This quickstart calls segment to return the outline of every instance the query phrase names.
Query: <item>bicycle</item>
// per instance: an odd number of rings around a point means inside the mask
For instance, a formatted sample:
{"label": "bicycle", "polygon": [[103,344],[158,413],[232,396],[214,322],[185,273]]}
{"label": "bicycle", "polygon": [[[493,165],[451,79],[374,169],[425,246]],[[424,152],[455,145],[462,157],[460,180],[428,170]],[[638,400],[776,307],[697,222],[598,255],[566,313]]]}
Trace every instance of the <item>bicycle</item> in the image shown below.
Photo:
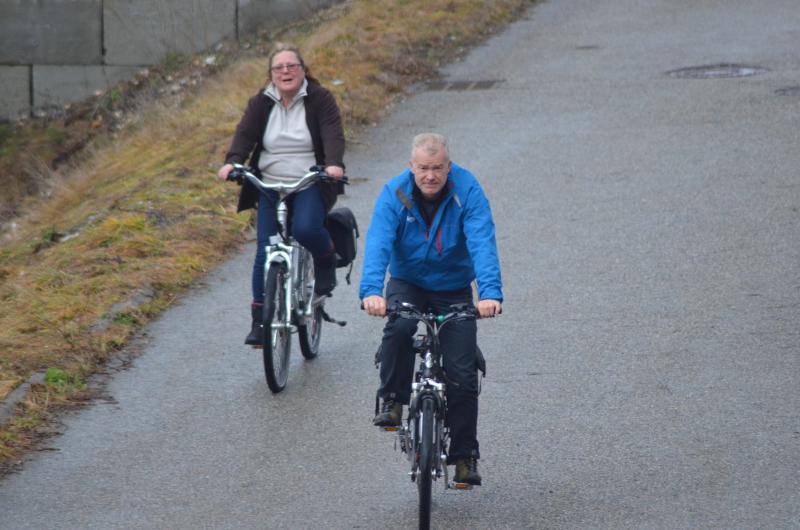
{"label": "bicycle", "polygon": [[[412,467],[410,474],[411,480],[417,484],[419,500],[419,529],[430,528],[432,488],[433,481],[443,478],[446,489],[472,489],[468,484],[449,482],[446,461],[446,453],[449,440],[449,431],[446,421],[447,406],[445,392],[448,381],[442,366],[439,339],[439,331],[450,322],[477,318],[479,314],[471,304],[452,304],[450,313],[442,315],[421,311],[410,303],[400,302],[387,309],[387,318],[406,318],[422,322],[428,332],[416,337],[413,344],[414,351],[421,359],[413,380],[411,396],[406,423],[399,428],[383,427],[384,431],[396,431],[401,451],[407,455]],[[478,353],[477,365],[485,373],[482,354]]]}
{"label": "bicycle", "polygon": [[[285,200],[291,195],[306,189],[318,181],[334,180],[326,174],[322,166],[315,166],[295,183],[265,183],[241,164],[233,164],[234,168],[227,178],[241,184],[245,178],[270,200],[266,192],[272,190],[278,193],[276,209],[277,233],[271,237],[266,248],[263,323],[264,328],[263,355],[265,373],[268,386],[272,393],[278,393],[285,389],[287,383],[291,348],[291,333],[297,333],[302,355],[307,361],[318,357],[323,320],[342,325],[346,324],[331,319],[324,310],[325,295],[314,296],[314,265],[311,253],[297,242],[288,232],[288,206]],[[347,177],[343,177],[340,182],[347,183]]]}

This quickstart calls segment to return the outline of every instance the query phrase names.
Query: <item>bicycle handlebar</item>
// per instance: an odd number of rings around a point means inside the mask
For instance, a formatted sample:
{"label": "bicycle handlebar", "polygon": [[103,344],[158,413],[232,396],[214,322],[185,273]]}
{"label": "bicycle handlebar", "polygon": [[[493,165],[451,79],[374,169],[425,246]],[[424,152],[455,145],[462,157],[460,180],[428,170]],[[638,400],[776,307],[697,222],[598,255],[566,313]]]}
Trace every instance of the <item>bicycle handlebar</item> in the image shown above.
{"label": "bicycle handlebar", "polygon": [[387,317],[404,318],[419,320],[432,325],[434,322],[441,327],[448,322],[459,320],[467,320],[480,318],[479,312],[474,306],[467,304],[455,304],[450,306],[453,311],[443,315],[438,315],[434,313],[421,311],[412,304],[405,302],[398,302],[386,310]]}
{"label": "bicycle handlebar", "polygon": [[298,180],[294,182],[286,182],[266,183],[262,181],[244,165],[240,164],[232,164],[233,169],[228,175],[226,180],[236,182],[241,185],[245,178],[258,189],[263,192],[270,190],[276,191],[282,194],[291,194],[302,190],[309,186],[318,180],[325,181],[341,182],[344,184],[349,184],[348,178],[344,176],[340,179],[336,179],[328,175],[325,171],[323,166],[312,166],[309,171]]}

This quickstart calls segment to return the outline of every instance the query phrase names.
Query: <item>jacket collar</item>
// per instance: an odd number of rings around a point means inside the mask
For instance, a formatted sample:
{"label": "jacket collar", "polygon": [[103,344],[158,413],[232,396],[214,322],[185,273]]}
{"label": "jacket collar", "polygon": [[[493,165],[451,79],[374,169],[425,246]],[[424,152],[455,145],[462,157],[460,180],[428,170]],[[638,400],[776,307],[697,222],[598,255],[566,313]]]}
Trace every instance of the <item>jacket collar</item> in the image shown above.
{"label": "jacket collar", "polygon": [[[276,103],[280,103],[281,99],[280,94],[274,84],[270,82],[263,92],[266,96]],[[291,103],[293,105],[297,101],[302,98],[306,97],[308,94],[308,85],[309,87],[308,79],[304,79],[303,83],[296,94]]]}
{"label": "jacket collar", "polygon": [[[407,211],[423,226],[427,226],[421,212],[420,208],[413,199],[412,191],[414,186],[414,178],[409,168],[405,173],[407,178],[402,185],[397,188],[396,195]],[[437,238],[433,235],[437,234],[441,221],[448,206],[453,198],[460,204],[455,193],[452,171],[448,175],[448,179],[445,185],[447,191],[437,209],[435,216],[428,232],[432,236],[428,238],[428,248],[433,242]]]}

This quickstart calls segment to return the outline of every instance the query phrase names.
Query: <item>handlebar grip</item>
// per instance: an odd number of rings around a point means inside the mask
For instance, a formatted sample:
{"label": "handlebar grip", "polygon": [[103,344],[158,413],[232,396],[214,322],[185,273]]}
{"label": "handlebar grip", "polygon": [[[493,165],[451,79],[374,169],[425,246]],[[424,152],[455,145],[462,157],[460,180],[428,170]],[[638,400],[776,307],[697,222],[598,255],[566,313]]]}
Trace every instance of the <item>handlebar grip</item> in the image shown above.
{"label": "handlebar grip", "polygon": [[327,166],[319,165],[314,165],[309,168],[309,172],[316,172],[323,181],[336,182],[336,183],[349,184],[349,179],[345,174],[339,179],[329,176],[325,170]]}
{"label": "handlebar grip", "polygon": [[323,171],[319,171],[318,174],[320,179],[325,182],[339,183],[347,185],[349,184],[349,178],[344,175],[340,178],[336,178],[329,175]]}

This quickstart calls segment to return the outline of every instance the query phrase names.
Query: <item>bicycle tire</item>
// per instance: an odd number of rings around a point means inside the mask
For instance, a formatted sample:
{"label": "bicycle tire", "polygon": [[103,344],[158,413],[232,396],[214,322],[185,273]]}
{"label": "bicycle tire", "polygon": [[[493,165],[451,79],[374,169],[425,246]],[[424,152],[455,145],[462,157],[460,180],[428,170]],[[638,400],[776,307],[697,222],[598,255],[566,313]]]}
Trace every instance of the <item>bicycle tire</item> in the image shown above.
{"label": "bicycle tire", "polygon": [[298,336],[301,352],[304,358],[308,360],[312,360],[318,356],[323,321],[322,314],[323,309],[321,305],[315,307],[312,312],[312,316],[306,320],[306,323],[298,327]]}
{"label": "bicycle tire", "polygon": [[288,378],[289,365],[291,348],[291,331],[285,327],[273,328],[273,322],[286,322],[287,309],[286,304],[286,268],[282,264],[272,263],[268,268],[265,281],[265,299],[263,317],[264,331],[263,354],[265,373],[268,386],[273,393],[278,393],[285,389]]}
{"label": "bicycle tire", "polygon": [[419,446],[419,453],[418,470],[416,479],[419,496],[419,530],[428,530],[430,526],[431,515],[433,459],[435,458],[434,425],[435,404],[433,398],[423,398],[420,404],[420,416],[418,424],[420,429],[418,434]]}
{"label": "bicycle tire", "polygon": [[[323,309],[322,300],[313,309],[311,316],[305,320],[303,324],[298,326],[298,338],[302,355],[305,359],[310,360],[318,357],[323,321]],[[301,281],[302,288],[306,290],[304,299],[310,303],[314,299],[313,284],[314,273],[311,255],[307,253],[306,257],[305,276]]]}

